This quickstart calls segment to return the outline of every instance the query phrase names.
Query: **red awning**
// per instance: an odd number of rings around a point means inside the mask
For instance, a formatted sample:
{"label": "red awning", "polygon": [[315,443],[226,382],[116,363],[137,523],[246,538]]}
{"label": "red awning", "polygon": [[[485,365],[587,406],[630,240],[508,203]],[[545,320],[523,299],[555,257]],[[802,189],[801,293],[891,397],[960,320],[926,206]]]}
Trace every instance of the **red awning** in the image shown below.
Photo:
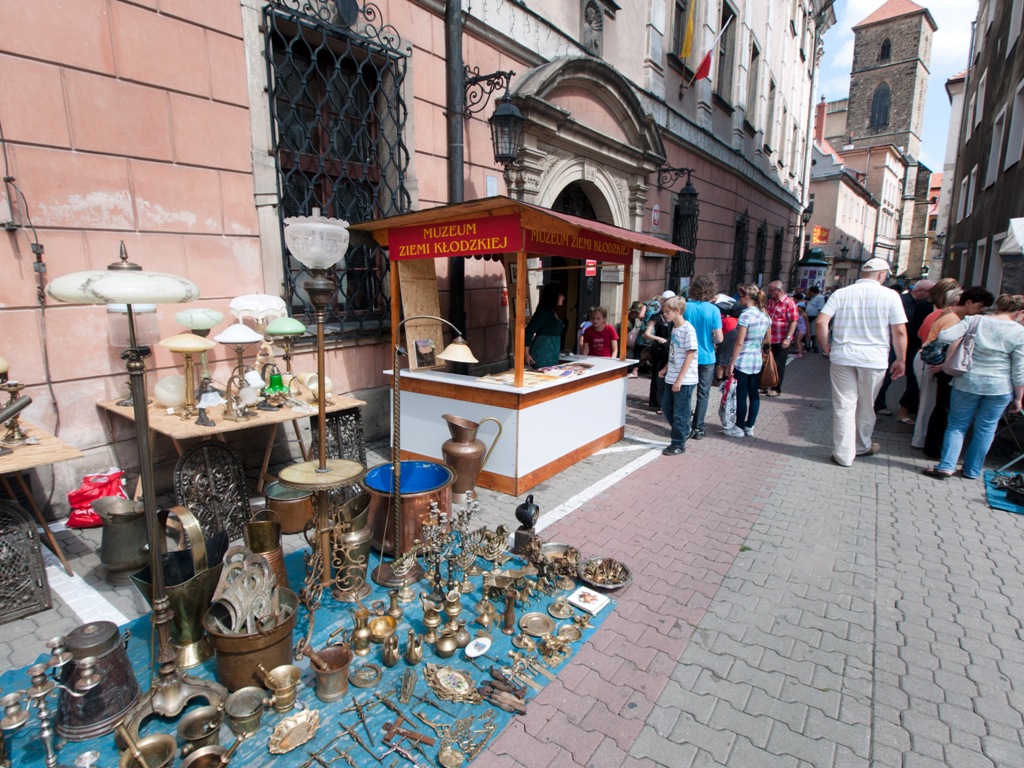
{"label": "red awning", "polygon": [[674,255],[683,249],[661,238],[562,213],[503,197],[495,197],[448,205],[354,225],[350,229],[370,232],[379,244],[389,248],[389,259],[400,260],[509,253],[525,250],[532,255],[557,256],[579,259],[591,259],[622,264],[631,263],[633,249],[669,255]]}

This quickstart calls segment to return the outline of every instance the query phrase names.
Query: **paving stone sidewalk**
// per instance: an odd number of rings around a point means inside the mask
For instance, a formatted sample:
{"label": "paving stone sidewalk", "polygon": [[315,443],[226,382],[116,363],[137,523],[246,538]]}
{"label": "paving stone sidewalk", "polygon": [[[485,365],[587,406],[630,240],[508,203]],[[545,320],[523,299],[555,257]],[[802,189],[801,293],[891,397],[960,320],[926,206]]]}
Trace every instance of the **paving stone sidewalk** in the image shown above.
{"label": "paving stone sidewalk", "polygon": [[791,363],[784,398],[763,400],[756,439],[729,440],[710,427],[708,439],[688,443],[685,456],[659,459],[601,494],[552,531],[585,550],[621,557],[634,566],[636,577],[616,611],[568,669],[531,704],[531,711],[491,744],[487,766],[584,765],[745,766],[1024,766],[1024,667],[1020,642],[1024,595],[1020,582],[1024,519],[987,508],[980,481],[952,480],[942,484],[919,474],[927,462],[909,444],[911,428],[882,417],[875,432],[883,451],[843,469],[829,462],[831,427],[826,361],[818,356]]}

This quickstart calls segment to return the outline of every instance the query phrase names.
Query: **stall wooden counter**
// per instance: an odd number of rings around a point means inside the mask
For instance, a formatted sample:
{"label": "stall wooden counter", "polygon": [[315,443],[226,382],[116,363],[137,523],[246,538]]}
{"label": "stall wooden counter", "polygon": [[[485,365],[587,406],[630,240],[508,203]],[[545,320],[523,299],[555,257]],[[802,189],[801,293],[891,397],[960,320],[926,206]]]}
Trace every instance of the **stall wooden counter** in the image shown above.
{"label": "stall wooden counter", "polygon": [[[586,373],[560,378],[525,372],[527,385],[519,387],[487,377],[478,378],[436,371],[401,372],[402,457],[442,460],[441,446],[450,436],[443,414],[452,414],[477,422],[488,416],[498,419],[503,431],[476,485],[517,496],[595,452],[620,440],[624,434],[627,367],[637,361],[564,355],[562,363],[580,363],[591,366]],[[477,437],[490,446],[498,430],[488,422],[481,427]]]}

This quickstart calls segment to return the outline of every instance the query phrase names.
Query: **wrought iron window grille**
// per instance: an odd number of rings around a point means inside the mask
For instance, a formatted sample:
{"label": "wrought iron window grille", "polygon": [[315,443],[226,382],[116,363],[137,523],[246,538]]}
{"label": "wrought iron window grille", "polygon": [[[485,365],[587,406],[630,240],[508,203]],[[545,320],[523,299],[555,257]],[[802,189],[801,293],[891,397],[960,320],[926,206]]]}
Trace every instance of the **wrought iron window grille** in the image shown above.
{"label": "wrought iron window grille", "polygon": [[[283,241],[283,218],[308,214],[316,206],[326,215],[357,223],[410,211],[412,199],[405,185],[410,159],[404,139],[409,113],[402,94],[409,54],[395,28],[383,23],[378,6],[349,0],[277,0],[264,7],[263,23],[274,158],[277,172],[286,300],[291,314],[311,326],[315,312],[302,286],[309,271],[288,253]],[[379,337],[390,327],[390,304],[387,293],[389,262],[384,252],[371,238],[353,233],[349,251],[331,271],[338,288],[327,309],[326,332],[335,339]]]}
{"label": "wrought iron window grille", "polygon": [[772,281],[781,279],[782,273],[782,260],[784,244],[784,231],[782,227],[778,227],[775,231],[773,238],[772,255],[771,269],[770,278]]}
{"label": "wrought iron window grille", "polygon": [[753,273],[753,279],[764,282],[766,264],[768,233],[768,226],[765,220],[758,227],[755,238],[754,268]]}

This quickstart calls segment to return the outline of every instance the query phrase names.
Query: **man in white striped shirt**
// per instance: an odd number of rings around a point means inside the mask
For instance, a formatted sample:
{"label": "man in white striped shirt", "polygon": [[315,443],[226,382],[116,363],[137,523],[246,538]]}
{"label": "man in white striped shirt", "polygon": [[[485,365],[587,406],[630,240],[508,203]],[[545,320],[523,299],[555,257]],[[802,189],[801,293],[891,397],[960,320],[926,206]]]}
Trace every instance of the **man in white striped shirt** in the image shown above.
{"label": "man in white striped shirt", "polygon": [[[816,335],[822,354],[830,358],[833,408],[833,452],[830,460],[841,466],[851,466],[856,455],[872,455],[878,452],[879,444],[871,441],[876,418],[873,405],[888,366],[893,381],[904,375],[907,344],[906,316],[899,294],[883,286],[889,271],[889,263],[883,259],[873,257],[862,265],[860,279],[852,285],[834,292],[820,312],[816,324]],[[889,368],[890,335],[897,358]],[[833,324],[831,339],[828,334],[830,320]]]}

